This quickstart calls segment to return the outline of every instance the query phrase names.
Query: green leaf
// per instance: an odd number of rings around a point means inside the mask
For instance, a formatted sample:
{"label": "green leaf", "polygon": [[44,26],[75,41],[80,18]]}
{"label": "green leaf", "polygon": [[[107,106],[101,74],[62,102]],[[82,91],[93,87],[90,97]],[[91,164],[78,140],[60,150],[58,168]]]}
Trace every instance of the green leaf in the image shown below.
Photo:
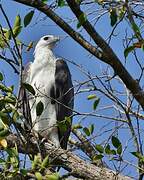
{"label": "green leaf", "polygon": [[5,33],[9,30],[5,28],[2,28],[2,31]]}
{"label": "green leaf", "polygon": [[5,160],[1,158],[0,159],[0,163],[5,163]]}
{"label": "green leaf", "polygon": [[21,19],[20,15],[17,15],[15,19],[14,26],[13,25],[14,28],[18,26],[21,26]]}
{"label": "green leaf", "polygon": [[12,118],[15,123],[19,118],[19,113],[15,110],[13,113]]}
{"label": "green leaf", "polygon": [[95,155],[93,158],[93,161],[96,161],[102,159],[104,156],[101,154],[97,154],[99,155]]}
{"label": "green leaf", "polygon": [[13,31],[14,37],[17,37],[21,31],[22,27],[23,26],[17,26],[13,28]]}
{"label": "green leaf", "polygon": [[80,0],[76,0],[77,4],[81,5],[80,4],[83,2]]}
{"label": "green leaf", "polygon": [[38,167],[42,162],[41,161],[41,157],[39,153],[38,155],[36,155],[34,156],[34,160],[32,162],[32,170],[36,170],[37,169],[37,165]]}
{"label": "green leaf", "polygon": [[49,0],[42,0],[42,2],[46,4],[48,1]]}
{"label": "green leaf", "polygon": [[36,107],[36,115],[39,116],[41,115],[44,109],[44,106],[42,102],[40,101],[39,101]]}
{"label": "green leaf", "polygon": [[121,145],[121,143],[119,139],[117,137],[113,136],[112,137],[112,143],[114,147],[118,149]]}
{"label": "green leaf", "polygon": [[4,124],[4,129],[6,126],[6,125],[10,126],[10,122],[9,118],[10,120],[8,113],[6,113],[0,112],[0,116],[3,124]]}
{"label": "green leaf", "polygon": [[65,6],[65,0],[58,0],[58,6],[61,7]]}
{"label": "green leaf", "polygon": [[124,51],[124,55],[126,59],[128,55],[128,54],[136,48],[134,46],[131,46],[127,47]]}
{"label": "green leaf", "polygon": [[93,106],[93,108],[95,111],[100,101],[100,98],[98,98],[94,101]]}
{"label": "green leaf", "polygon": [[0,71],[0,81],[3,81],[3,75]]}
{"label": "green leaf", "polygon": [[33,17],[34,13],[33,9],[32,11],[29,12],[24,18],[24,25],[25,27],[30,24],[31,21]]}
{"label": "green leaf", "polygon": [[[14,37],[17,37],[19,33],[20,33],[22,28],[21,24],[21,20],[20,15],[17,15],[15,19],[14,26],[13,27],[13,31]],[[8,32],[7,36],[9,40],[11,37],[11,32]]]}
{"label": "green leaf", "polygon": [[139,159],[143,158],[142,157],[142,154],[138,152],[131,152],[131,154],[132,154]]}
{"label": "green leaf", "polygon": [[112,155],[116,155],[117,154],[115,150],[112,149],[111,152]]}
{"label": "green leaf", "polygon": [[47,180],[59,180],[60,178],[58,173],[54,173],[52,174],[47,174],[46,177]]}
{"label": "green leaf", "polygon": [[0,48],[3,48],[1,49],[6,48],[9,46],[6,44],[9,44],[9,38],[8,37],[9,31],[10,30],[6,29],[5,30],[2,28],[4,31],[2,32],[4,33],[0,32]]}
{"label": "green leaf", "polygon": [[69,125],[70,123],[71,125],[71,117],[67,116],[66,116],[64,120],[65,120],[65,123]]}
{"label": "green leaf", "polygon": [[0,48],[2,48],[2,49],[7,47],[7,45],[3,38],[5,37],[1,34],[0,35]]}
{"label": "green leaf", "polygon": [[94,124],[91,124],[89,128],[90,135],[91,134],[92,134],[94,130]]}
{"label": "green leaf", "polygon": [[136,34],[137,33],[140,34],[140,30],[136,23],[132,23],[132,28]]}
{"label": "green leaf", "polygon": [[6,96],[5,96],[3,100],[6,104],[7,103],[15,104],[16,100],[16,99]]}
{"label": "green leaf", "polygon": [[0,133],[0,139],[5,137],[9,135],[10,133],[8,129],[3,129],[5,130],[1,130]]}
{"label": "green leaf", "polygon": [[[8,114],[1,111],[0,112],[0,119],[1,117],[0,121],[3,120],[3,119],[7,119],[8,118]],[[4,121],[2,121],[2,122],[3,122]]]}
{"label": "green leaf", "polygon": [[111,26],[114,26],[116,23],[118,18],[117,13],[115,8],[113,8],[110,13]]}
{"label": "green leaf", "polygon": [[94,94],[92,94],[88,96],[87,99],[90,100],[95,99],[97,96]]}
{"label": "green leaf", "polygon": [[22,86],[32,94],[35,95],[35,91],[33,87],[29,84],[27,83],[23,83]]}
{"label": "green leaf", "polygon": [[90,136],[90,132],[88,128],[86,126],[85,128],[84,126],[83,131],[87,136]]}
{"label": "green leaf", "polygon": [[111,155],[116,155],[117,154],[115,150],[111,150],[110,147],[109,143],[105,148],[105,152],[106,154],[110,155],[113,154]]}
{"label": "green leaf", "polygon": [[4,124],[2,120],[0,118],[0,131],[4,130]]}
{"label": "green leaf", "polygon": [[49,164],[49,156],[47,155],[44,159],[41,165],[42,168],[47,168]]}
{"label": "green leaf", "polygon": [[12,88],[8,87],[7,88],[4,84],[0,83],[0,90],[5,91],[3,92],[8,92],[12,93]]}
{"label": "green leaf", "polygon": [[117,148],[117,152],[120,156],[122,152],[122,145],[121,145]]}
{"label": "green leaf", "polygon": [[87,19],[87,18],[86,14],[82,13],[81,14],[78,19],[79,22],[77,24],[77,28],[79,28],[84,24]]}
{"label": "green leaf", "polygon": [[57,124],[59,128],[60,132],[61,134],[62,132],[62,134],[66,132],[68,127],[66,121],[60,121],[62,122],[58,122]]}
{"label": "green leaf", "polygon": [[35,172],[36,179],[38,180],[42,180],[43,178],[40,172]]}
{"label": "green leaf", "polygon": [[73,125],[72,129],[81,129],[82,127],[82,125],[78,124],[74,124],[76,125]]}
{"label": "green leaf", "polygon": [[20,169],[21,174],[24,176],[26,176],[28,171],[26,170],[28,169]]}
{"label": "green leaf", "polygon": [[11,31],[9,29],[5,34],[5,36],[7,40],[7,41],[11,39]]}
{"label": "green leaf", "polygon": [[100,144],[97,144],[95,147],[95,148],[98,152],[103,153],[104,151],[103,145],[102,147]]}

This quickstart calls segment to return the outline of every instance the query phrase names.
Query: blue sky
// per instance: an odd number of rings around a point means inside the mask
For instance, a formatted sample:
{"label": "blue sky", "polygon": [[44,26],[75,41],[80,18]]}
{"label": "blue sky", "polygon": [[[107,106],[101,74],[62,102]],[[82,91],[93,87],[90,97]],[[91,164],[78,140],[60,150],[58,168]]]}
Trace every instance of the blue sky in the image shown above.
{"label": "blue sky", "polygon": [[[82,65],[85,69],[89,71],[94,75],[98,75],[108,66],[93,57],[89,57],[89,53],[84,49],[78,45],[75,41],[68,37],[61,41],[57,46],[54,51],[57,56],[61,56],[80,65]],[[54,23],[48,18],[39,22],[44,16],[40,12],[35,11],[34,17],[31,23],[28,27],[23,29],[19,37],[20,40],[27,44],[31,41],[38,41],[41,36],[48,34],[62,35],[65,36],[66,34]],[[10,0],[6,1],[3,0],[2,3],[4,9],[7,14],[12,26],[14,22],[15,16],[19,14],[23,18],[31,9],[31,8],[15,3]],[[87,96],[91,93],[80,94],[80,95],[76,96],[75,101],[75,110],[82,112],[88,112],[92,111],[92,101],[88,101]],[[18,83],[18,79],[17,75],[13,73],[12,69],[7,64],[0,61],[0,71],[4,73],[6,78],[5,82],[9,85],[14,84],[17,88]],[[95,124],[95,133],[99,134],[103,125],[110,122],[101,118],[88,117],[83,121],[83,125],[87,126],[91,124]],[[109,17],[104,16],[101,21],[97,24],[97,30],[102,36],[107,37],[112,30],[110,26]],[[121,59],[124,64],[123,48],[122,45],[122,40],[116,37],[112,39],[111,45],[116,53]],[[76,81],[84,81],[87,79],[79,69],[75,66],[68,62],[72,76],[74,84],[76,84]],[[129,72],[136,77],[139,73],[139,68],[135,64],[135,62],[131,60],[131,56],[130,55],[125,66],[129,68]],[[33,61],[33,49],[29,52],[23,52],[23,61],[25,65],[28,61]],[[121,139],[125,144],[127,141],[127,139],[130,135],[127,130],[128,129],[124,129],[119,132]],[[101,99],[100,105],[99,109],[105,105],[111,105],[111,103],[108,99],[104,98],[101,94],[97,93],[97,94]],[[125,35],[123,29],[127,26],[124,22],[123,24],[119,26],[118,30],[116,31],[119,36]],[[73,15],[65,8],[58,10],[62,17],[65,13],[69,18]],[[0,22],[3,27],[7,27],[6,23],[0,11],[0,15],[1,19]],[[124,88],[118,83],[112,80],[113,85],[120,90]],[[103,136],[97,138],[96,141],[97,143],[101,143],[103,140]],[[104,113],[110,116],[115,111],[109,111],[105,110]],[[132,175],[136,175],[136,170],[130,167],[129,171],[131,171]],[[109,129],[115,126],[115,121],[107,126]],[[74,124],[79,120],[79,117],[74,117]],[[132,155],[126,155],[128,160],[132,160]],[[84,36],[87,40],[89,38],[84,31]],[[77,24],[73,23],[72,25],[73,27]],[[108,132],[105,136],[110,133]],[[111,73],[113,71],[110,69]]]}

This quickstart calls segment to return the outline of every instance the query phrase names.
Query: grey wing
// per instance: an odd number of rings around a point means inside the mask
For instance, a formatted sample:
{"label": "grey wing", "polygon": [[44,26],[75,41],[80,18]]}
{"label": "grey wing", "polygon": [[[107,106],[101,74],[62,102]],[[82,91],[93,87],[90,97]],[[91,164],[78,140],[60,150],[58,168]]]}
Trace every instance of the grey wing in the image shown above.
{"label": "grey wing", "polygon": [[[20,88],[19,98],[18,96],[19,100],[19,104],[20,110],[25,120],[25,125],[27,129],[31,129],[29,128],[32,127],[31,120],[31,116],[29,102],[28,94],[26,90],[22,85]],[[30,62],[29,64],[27,64],[22,73],[22,83],[28,83],[29,76],[30,72],[30,68],[31,64]]]}
{"label": "grey wing", "polygon": [[[52,101],[52,103],[55,103],[57,120],[58,124],[58,133],[60,144],[63,149],[66,149],[67,147],[67,142],[71,131],[72,117],[71,117],[73,112],[72,112],[74,104],[74,91],[72,83],[71,76],[69,69],[65,61],[61,59],[58,59],[56,62],[55,80],[55,84],[51,89],[51,91],[50,96],[57,100],[56,101]],[[69,117],[68,120],[65,121],[65,117]]]}

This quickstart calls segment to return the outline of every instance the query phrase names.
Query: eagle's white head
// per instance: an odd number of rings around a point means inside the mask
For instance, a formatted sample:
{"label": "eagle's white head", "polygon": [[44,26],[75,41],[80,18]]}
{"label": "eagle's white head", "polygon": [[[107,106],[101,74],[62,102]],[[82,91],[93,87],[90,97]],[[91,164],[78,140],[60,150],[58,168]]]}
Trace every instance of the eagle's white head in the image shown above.
{"label": "eagle's white head", "polygon": [[55,45],[60,39],[58,36],[48,35],[44,35],[46,36],[41,37],[37,44],[35,48],[35,52],[39,49],[44,48],[42,49],[46,48],[52,50],[53,49]]}

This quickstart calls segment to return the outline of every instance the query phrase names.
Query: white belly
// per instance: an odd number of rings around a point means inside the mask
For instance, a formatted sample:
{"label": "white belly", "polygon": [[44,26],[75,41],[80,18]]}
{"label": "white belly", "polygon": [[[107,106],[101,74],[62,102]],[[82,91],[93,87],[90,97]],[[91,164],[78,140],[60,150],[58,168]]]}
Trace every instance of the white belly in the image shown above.
{"label": "white belly", "polygon": [[[36,93],[36,98],[32,97],[29,102],[30,104],[32,120],[34,130],[38,131],[39,132],[43,132],[47,134],[51,134],[50,133],[55,126],[56,128],[56,114],[55,105],[51,104],[50,93],[50,89],[53,84],[54,86],[55,80],[55,76],[54,78],[55,72],[55,65],[52,66],[45,64],[45,68],[43,67],[41,71],[41,69],[34,66],[31,66],[31,70],[30,83],[34,88]],[[40,101],[43,103],[44,107],[44,109],[41,115],[39,116],[36,115],[36,107],[39,101]],[[36,72],[35,74],[32,72]]]}
{"label": "white belly", "polygon": [[[48,137],[50,141],[54,143],[56,147],[60,146],[58,135],[58,130],[56,126],[56,112],[55,105],[51,104],[50,93],[51,86],[55,84],[55,79],[56,59],[51,50],[47,47],[43,47],[36,50],[35,54],[35,58],[34,63],[32,63],[30,67],[30,71],[27,76],[25,80],[28,84],[32,85],[35,90],[36,94],[35,97],[31,95],[29,102],[30,106],[33,129],[38,132],[43,136]],[[43,102],[44,108],[44,109],[41,115],[39,116],[36,115],[36,107],[39,101]]]}

